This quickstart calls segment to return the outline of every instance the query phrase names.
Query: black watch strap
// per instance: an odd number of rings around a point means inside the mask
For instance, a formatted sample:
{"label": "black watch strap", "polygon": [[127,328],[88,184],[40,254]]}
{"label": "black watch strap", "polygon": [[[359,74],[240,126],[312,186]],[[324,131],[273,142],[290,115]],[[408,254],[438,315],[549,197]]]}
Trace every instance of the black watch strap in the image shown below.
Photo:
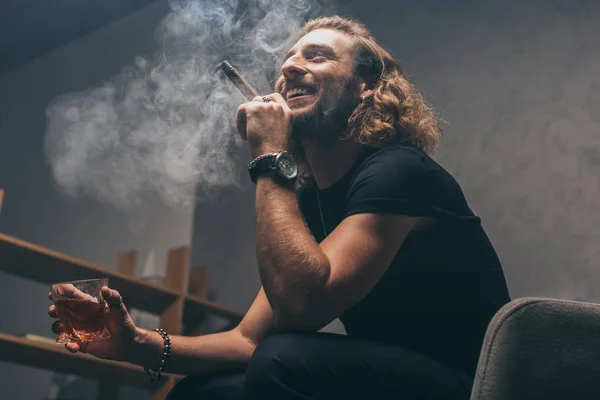
{"label": "black watch strap", "polygon": [[279,153],[269,153],[258,157],[251,162],[248,167],[250,176],[252,181],[256,184],[259,177],[264,174],[275,169],[275,161]]}
{"label": "black watch strap", "polygon": [[296,163],[292,155],[285,151],[274,153],[266,153],[254,159],[248,166],[250,177],[255,184],[260,176],[270,172],[275,172],[274,175],[286,181],[293,181],[296,179],[298,171]]}

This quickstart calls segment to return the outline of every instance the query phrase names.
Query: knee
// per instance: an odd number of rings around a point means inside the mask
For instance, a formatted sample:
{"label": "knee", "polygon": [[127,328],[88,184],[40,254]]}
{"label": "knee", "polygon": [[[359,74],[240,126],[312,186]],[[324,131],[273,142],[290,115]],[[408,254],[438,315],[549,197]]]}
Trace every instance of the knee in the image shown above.
{"label": "knee", "polygon": [[238,400],[243,398],[244,386],[244,373],[217,373],[215,374],[205,374],[188,376],[179,381],[171,390],[165,400],[174,400],[225,399]]}
{"label": "knee", "polygon": [[306,336],[302,334],[276,334],[269,337],[260,342],[249,363],[246,373],[245,391],[248,399],[270,398],[274,396],[285,399],[288,390],[298,391],[297,385],[307,380],[298,378],[305,377],[307,373],[305,340]]}
{"label": "knee", "polygon": [[277,370],[284,366],[292,367],[302,362],[303,359],[307,352],[306,345],[306,334],[285,333],[272,335],[261,341],[252,356],[248,368],[248,372]]}
{"label": "knee", "polygon": [[[175,385],[169,392],[167,396],[166,400],[190,400],[195,394],[203,385],[198,382],[198,378],[194,376],[187,376],[175,384]],[[205,382],[202,383],[205,384]]]}

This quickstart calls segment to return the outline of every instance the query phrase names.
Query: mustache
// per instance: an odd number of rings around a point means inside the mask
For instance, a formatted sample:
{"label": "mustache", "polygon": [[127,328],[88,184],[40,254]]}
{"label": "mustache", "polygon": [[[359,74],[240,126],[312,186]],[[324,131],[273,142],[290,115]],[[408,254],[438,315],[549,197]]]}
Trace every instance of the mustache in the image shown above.
{"label": "mustache", "polygon": [[313,86],[318,87],[317,81],[313,78],[311,78],[304,76],[296,78],[285,78],[281,77],[277,82],[275,87],[275,91],[280,94],[285,92],[289,86]]}

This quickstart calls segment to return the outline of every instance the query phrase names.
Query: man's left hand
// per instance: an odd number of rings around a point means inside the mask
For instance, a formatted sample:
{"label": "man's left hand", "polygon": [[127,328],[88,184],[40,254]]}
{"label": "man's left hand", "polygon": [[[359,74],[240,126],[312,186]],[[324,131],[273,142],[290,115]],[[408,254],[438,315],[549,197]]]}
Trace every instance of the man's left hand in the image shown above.
{"label": "man's left hand", "polygon": [[[243,140],[247,140],[250,149],[251,157],[254,158],[266,153],[283,151],[288,149],[291,132],[291,111],[281,94],[275,93],[267,96],[257,96],[252,101],[242,104],[238,109],[236,117],[236,122],[237,128]],[[265,102],[262,98],[268,98],[272,101]]]}

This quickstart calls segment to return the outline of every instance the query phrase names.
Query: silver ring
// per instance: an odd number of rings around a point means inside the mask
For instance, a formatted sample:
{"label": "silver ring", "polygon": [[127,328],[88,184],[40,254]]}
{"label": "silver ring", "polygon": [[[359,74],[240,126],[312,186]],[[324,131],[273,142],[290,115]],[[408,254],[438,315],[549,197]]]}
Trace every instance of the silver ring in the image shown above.
{"label": "silver ring", "polygon": [[267,96],[263,96],[262,99],[263,102],[267,103],[272,101],[270,97]]}
{"label": "silver ring", "polygon": [[123,301],[122,296],[120,296],[119,301],[119,303],[109,305],[110,308],[114,308],[119,307],[123,304]]}

